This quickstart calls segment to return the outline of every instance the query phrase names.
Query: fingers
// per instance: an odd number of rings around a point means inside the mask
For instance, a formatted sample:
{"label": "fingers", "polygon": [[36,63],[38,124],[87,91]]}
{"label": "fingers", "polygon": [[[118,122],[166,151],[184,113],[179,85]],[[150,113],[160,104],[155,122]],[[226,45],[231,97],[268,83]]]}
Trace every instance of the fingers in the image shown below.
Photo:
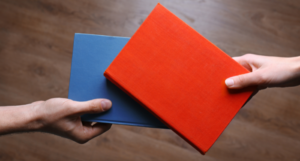
{"label": "fingers", "polygon": [[74,132],[75,138],[73,140],[79,143],[83,144],[95,137],[102,134],[107,131],[111,128],[111,124],[99,123],[96,124],[92,126],[90,124],[88,125],[86,124],[82,126],[75,129]]}
{"label": "fingers", "polygon": [[253,59],[256,59],[253,57],[256,57],[256,55],[251,54],[247,54],[242,56],[236,57],[232,57],[232,59],[233,59],[238,63],[248,70],[249,71],[253,71],[253,66],[250,65],[253,63]]}
{"label": "fingers", "polygon": [[251,54],[249,53],[241,56],[233,57],[231,58],[233,59],[239,63],[247,62],[250,63],[257,61],[257,59],[262,57],[261,55]]}
{"label": "fingers", "polygon": [[112,105],[112,102],[110,100],[104,99],[94,99],[96,100],[92,100],[84,102],[70,101],[70,103],[68,104],[72,110],[75,114],[80,114],[80,115],[88,113],[100,113],[106,111],[110,109]]}
{"label": "fingers", "polygon": [[260,76],[259,72],[251,72],[253,73],[249,73],[236,76],[232,77],[229,78],[225,80],[225,83],[228,88],[233,89],[239,89],[248,87],[253,86],[257,86],[262,84],[263,83],[261,75]]}
{"label": "fingers", "polygon": [[265,56],[263,56],[252,54],[245,54],[245,55],[238,57],[233,57],[234,60],[241,65],[251,72],[251,73],[244,74],[232,77],[225,80],[225,84],[226,84],[228,88],[233,89],[240,89],[252,86],[258,86],[263,85],[267,82],[266,81],[264,78],[266,77],[262,70],[258,70],[261,66],[265,60],[264,61]]}

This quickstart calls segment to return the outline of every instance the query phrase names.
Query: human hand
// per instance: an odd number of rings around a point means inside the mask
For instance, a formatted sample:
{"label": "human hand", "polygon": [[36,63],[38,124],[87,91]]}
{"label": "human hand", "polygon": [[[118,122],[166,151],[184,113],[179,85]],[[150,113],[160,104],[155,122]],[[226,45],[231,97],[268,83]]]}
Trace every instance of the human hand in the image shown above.
{"label": "human hand", "polygon": [[93,138],[103,133],[111,128],[111,124],[98,123],[92,126],[90,122],[83,123],[80,116],[87,113],[100,113],[106,111],[111,108],[112,104],[109,100],[99,99],[83,102],[78,102],[67,99],[59,98],[54,98],[41,103],[35,108],[36,112],[40,114],[39,123],[43,124],[39,129],[39,131],[46,132],[58,135],[75,141],[79,143],[84,143]]}
{"label": "human hand", "polygon": [[250,71],[250,73],[240,75],[236,76],[226,79],[225,83],[229,89],[240,89],[253,86],[257,86],[259,90],[260,89],[264,89],[268,87],[282,87],[295,86],[300,84],[300,57],[289,57],[291,58],[278,57],[264,56],[251,54],[247,54],[239,57],[233,57],[234,60]]}
{"label": "human hand", "polygon": [[75,141],[79,143],[84,143],[108,130],[111,126],[111,124],[98,123],[92,126],[91,123],[83,123],[80,116],[83,114],[92,113],[100,113],[110,109],[112,105],[111,101],[104,99],[97,99],[89,101],[83,102],[78,102],[67,99],[61,98],[54,98],[46,101],[40,101],[25,105],[17,106],[8,106],[0,108],[0,134],[4,134],[16,132],[38,131],[50,133],[64,137]]}

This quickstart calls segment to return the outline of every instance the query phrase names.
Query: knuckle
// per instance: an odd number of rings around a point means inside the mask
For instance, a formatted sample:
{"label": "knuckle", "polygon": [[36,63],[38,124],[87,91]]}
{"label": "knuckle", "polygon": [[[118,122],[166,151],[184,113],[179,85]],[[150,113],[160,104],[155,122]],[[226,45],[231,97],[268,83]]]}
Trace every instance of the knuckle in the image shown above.
{"label": "knuckle", "polygon": [[67,110],[70,111],[75,111],[73,110],[77,107],[74,106],[74,102],[71,100],[66,100],[62,103],[62,107]]}
{"label": "knuckle", "polygon": [[244,60],[245,59],[247,61],[253,60],[252,59],[254,55],[255,54],[248,53],[242,56]]}
{"label": "knuckle", "polygon": [[68,100],[66,100],[62,103],[63,107],[69,107],[73,105],[72,103],[73,101],[66,99]]}
{"label": "knuckle", "polygon": [[246,55],[255,55],[251,53],[245,53],[247,54],[243,54]]}
{"label": "knuckle", "polygon": [[258,74],[256,77],[256,80],[258,84],[259,84],[263,83],[266,78],[262,75]]}
{"label": "knuckle", "polygon": [[240,85],[244,83],[245,79],[246,78],[242,75],[241,75],[237,77],[236,82],[236,83]]}
{"label": "knuckle", "polygon": [[35,105],[44,103],[46,101],[34,101],[36,102],[32,102],[31,105]]}
{"label": "knuckle", "polygon": [[243,56],[247,57],[251,57],[255,54],[249,53],[247,53]]}
{"label": "knuckle", "polygon": [[267,75],[263,74],[258,74],[257,77],[257,81],[258,85],[263,85],[268,84],[268,80],[269,80]]}
{"label": "knuckle", "polygon": [[80,139],[80,138],[76,140],[75,141],[80,144],[84,144],[88,142],[90,140],[86,139]]}
{"label": "knuckle", "polygon": [[77,135],[76,137],[75,135],[74,141],[80,144],[84,144],[88,142],[90,139],[91,138],[88,138],[82,135]]}
{"label": "knuckle", "polygon": [[96,104],[95,101],[91,101],[88,105],[88,110],[91,112],[98,112],[100,108],[99,105]]}

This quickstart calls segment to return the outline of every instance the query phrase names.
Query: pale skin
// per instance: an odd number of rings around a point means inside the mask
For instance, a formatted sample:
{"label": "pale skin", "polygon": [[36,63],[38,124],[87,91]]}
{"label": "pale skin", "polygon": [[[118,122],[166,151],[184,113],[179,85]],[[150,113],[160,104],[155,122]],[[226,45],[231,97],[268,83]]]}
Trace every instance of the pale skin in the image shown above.
{"label": "pale skin", "polygon": [[233,57],[234,60],[250,71],[250,73],[245,74],[232,77],[225,80],[225,83],[229,89],[240,89],[248,87],[257,87],[258,90],[264,89],[270,87],[288,87],[300,85],[300,56],[296,57],[280,57],[264,56],[252,54],[248,54],[238,57]]}
{"label": "pale skin", "polygon": [[100,113],[106,111],[110,109],[112,105],[111,101],[104,99],[97,99],[89,101],[83,102],[78,102],[63,98],[54,98],[46,101],[40,101],[29,104],[17,106],[5,106],[0,108],[0,135],[19,132],[24,132],[37,131],[49,133],[53,134],[70,139],[76,142],[80,143],[84,143],[97,136],[107,131],[111,126],[111,124],[105,124],[99,123],[92,125],[89,123],[83,123],[80,117],[82,114],[91,113]]}
{"label": "pale skin", "polygon": [[[16,106],[8,106],[0,107],[0,135],[19,132],[39,131],[53,134],[70,139],[79,143],[84,143],[108,130],[112,125],[99,123],[92,125],[89,123],[83,123],[80,117],[82,114],[91,113],[99,113],[104,112],[110,109],[112,105],[111,101],[104,99],[99,99],[83,102],[79,102],[61,98],[55,98],[45,101],[40,101],[29,104]],[[248,87],[256,87],[259,89],[264,89],[270,87],[282,87],[295,86],[300,84],[300,56],[287,58],[263,56],[251,54],[247,54],[239,57],[232,58],[251,72],[249,73],[233,77],[226,79],[225,83],[229,89],[240,89]]]}

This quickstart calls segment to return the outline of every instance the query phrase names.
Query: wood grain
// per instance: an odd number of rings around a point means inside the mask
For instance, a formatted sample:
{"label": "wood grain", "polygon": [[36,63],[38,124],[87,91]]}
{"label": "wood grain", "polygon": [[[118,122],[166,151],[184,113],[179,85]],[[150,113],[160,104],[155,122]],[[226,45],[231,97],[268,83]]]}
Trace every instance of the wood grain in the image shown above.
{"label": "wood grain", "polygon": [[[180,18],[231,56],[236,56],[248,53],[289,57],[300,55],[300,2],[289,0],[247,0],[243,1],[235,0],[171,0],[149,0],[79,0],[75,1],[69,0],[60,1],[56,0],[0,0],[0,105],[9,105],[24,104],[39,100],[44,100],[54,97],[67,97],[74,33],[88,33],[131,37],[137,29],[158,2],[162,4]],[[244,161],[285,160],[300,160],[300,87],[267,89],[260,92],[244,107],[240,111],[207,154],[203,156],[178,136],[170,130],[114,125],[108,132],[83,145],[53,135],[42,133],[25,133],[0,136],[0,160],[58,160],[117,160],[199,160],[210,161],[217,160]]]}

